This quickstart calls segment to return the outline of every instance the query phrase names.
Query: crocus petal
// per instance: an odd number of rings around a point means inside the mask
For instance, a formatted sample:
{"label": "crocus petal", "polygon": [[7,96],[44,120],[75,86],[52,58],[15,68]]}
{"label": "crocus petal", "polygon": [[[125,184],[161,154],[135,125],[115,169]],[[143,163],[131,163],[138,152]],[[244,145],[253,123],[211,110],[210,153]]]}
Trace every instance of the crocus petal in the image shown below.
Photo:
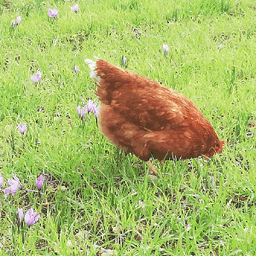
{"label": "crocus petal", "polygon": [[89,100],[86,106],[88,111],[91,112],[89,111],[93,111],[93,109],[95,106],[94,102],[91,100]]}
{"label": "crocus petal", "polygon": [[22,125],[24,124],[19,124],[18,128],[20,133],[23,134],[25,133],[27,126],[26,124]]}
{"label": "crocus petal", "polygon": [[55,18],[58,14],[59,11],[55,9],[51,9],[49,8],[48,16],[52,18]]}
{"label": "crocus petal", "polygon": [[25,222],[26,222],[28,226],[30,226],[36,223],[38,220],[40,216],[40,213],[34,212],[32,207],[26,214],[25,217]]}
{"label": "crocus petal", "polygon": [[123,65],[124,66],[126,66],[127,60],[126,56],[124,56],[122,57]]}
{"label": "crocus petal", "polygon": [[40,217],[40,213],[36,213],[35,217],[34,218],[35,224],[37,222]]}
{"label": "crocus petal", "polygon": [[15,183],[16,183],[16,181],[11,179],[8,179],[7,183],[11,186],[12,185]]}
{"label": "crocus petal", "polygon": [[12,175],[15,181],[20,182],[19,178],[15,175],[13,173]]}
{"label": "crocus petal", "polygon": [[21,189],[21,186],[20,181],[13,173],[14,180],[10,179],[9,178],[7,182],[10,186],[4,190],[4,193],[9,194],[15,194],[17,191]]}
{"label": "crocus petal", "polygon": [[163,44],[163,50],[165,55],[168,53],[169,49],[168,45],[167,44]]}
{"label": "crocus petal", "polygon": [[0,189],[2,186],[4,181],[4,177],[3,179],[1,172],[0,175]]}
{"label": "crocus petal", "polygon": [[30,76],[32,81],[35,82],[37,82],[37,77],[32,75]]}
{"label": "crocus petal", "polygon": [[42,188],[44,181],[44,176],[43,175],[39,175],[35,182],[37,188],[40,189]]}
{"label": "crocus petal", "polygon": [[80,117],[81,116],[82,116],[81,108],[80,105],[78,105],[77,110],[77,111]]}
{"label": "crocus petal", "polygon": [[93,109],[93,112],[96,117],[100,116],[99,115],[99,109],[100,111],[99,106],[95,106]]}
{"label": "crocus petal", "polygon": [[77,107],[77,111],[79,115],[79,116],[84,117],[85,115],[85,113],[86,115],[88,111],[86,107],[81,108],[80,105]]}
{"label": "crocus petal", "polygon": [[21,206],[20,204],[16,213],[17,221],[18,219],[18,224],[21,225],[24,219],[24,215],[23,211],[21,207]]}
{"label": "crocus petal", "polygon": [[21,22],[22,18],[21,16],[18,16],[16,20],[17,24],[19,24]]}
{"label": "crocus petal", "polygon": [[42,76],[40,71],[39,70],[36,74],[32,75],[31,76],[31,80],[34,82],[39,82],[40,81]]}
{"label": "crocus petal", "polygon": [[78,10],[78,4],[75,5],[71,7],[70,7],[72,11],[77,12]]}
{"label": "crocus petal", "polygon": [[78,73],[79,71],[79,67],[77,66],[74,67],[75,73]]}
{"label": "crocus petal", "polygon": [[16,180],[10,187],[10,192],[11,194],[15,194],[19,189],[19,184]]}
{"label": "crocus petal", "polygon": [[4,190],[4,193],[7,194],[15,194],[21,187],[19,183],[19,182],[12,180],[8,180],[8,183],[10,186]]}
{"label": "crocus petal", "polygon": [[4,188],[4,193],[7,194],[11,193],[10,192],[10,187],[9,187],[5,189]]}
{"label": "crocus petal", "polygon": [[36,75],[39,81],[41,80],[41,75],[42,77],[41,72],[40,70],[39,70]]}
{"label": "crocus petal", "polygon": [[29,226],[34,224],[34,217],[33,213],[34,213],[32,208],[26,213],[25,217],[25,221]]}

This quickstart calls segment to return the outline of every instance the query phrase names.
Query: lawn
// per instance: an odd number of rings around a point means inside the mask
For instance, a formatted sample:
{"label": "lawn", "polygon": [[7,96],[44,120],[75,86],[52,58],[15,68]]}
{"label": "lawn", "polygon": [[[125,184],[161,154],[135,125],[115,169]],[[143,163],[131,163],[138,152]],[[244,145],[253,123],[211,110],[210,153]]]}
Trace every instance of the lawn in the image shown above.
{"label": "lawn", "polygon": [[[4,181],[0,190],[0,255],[214,255],[256,255],[256,142],[255,133],[256,113],[256,60],[256,3],[252,0],[178,0],[87,0],[83,1],[51,0],[0,0],[0,172]],[[127,57],[126,68],[163,84],[182,93],[194,102],[213,126],[220,139],[227,141],[224,151],[207,162],[201,157],[194,159],[178,161],[165,161],[165,166],[154,160],[158,172],[152,176],[148,165],[131,154],[126,155],[102,135],[95,116],[91,111],[81,118],[76,107],[86,105],[90,99],[97,105],[101,104],[94,93],[96,87],[94,82],[89,76],[89,69],[83,60],[95,56],[122,67],[122,55]],[[25,215],[31,208],[40,214],[37,222],[29,226],[23,221],[23,228],[18,225],[16,214],[19,204]],[[9,179],[13,179],[12,173],[20,179],[21,189],[13,194],[5,194]],[[44,186],[38,190],[35,182],[39,175],[44,175]],[[58,10],[57,17],[51,18],[48,14],[49,8]],[[30,78],[41,71],[41,79],[34,81]],[[169,47],[169,52],[165,55],[162,47],[165,42]],[[20,133],[19,124],[26,125],[26,132]],[[76,4],[79,8],[76,13],[71,8]]]}

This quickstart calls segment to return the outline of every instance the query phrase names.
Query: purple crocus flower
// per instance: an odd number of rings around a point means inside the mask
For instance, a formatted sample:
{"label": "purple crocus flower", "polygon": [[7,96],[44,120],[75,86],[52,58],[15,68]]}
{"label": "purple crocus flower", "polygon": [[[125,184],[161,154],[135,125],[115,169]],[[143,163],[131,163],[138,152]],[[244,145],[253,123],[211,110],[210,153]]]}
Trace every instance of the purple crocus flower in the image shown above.
{"label": "purple crocus flower", "polygon": [[95,106],[93,109],[93,112],[96,117],[100,116],[99,115],[99,109],[100,111],[99,106]]}
{"label": "purple crocus flower", "polygon": [[82,107],[81,109],[80,104],[77,108],[77,111],[80,117],[83,117],[87,114],[88,110],[86,107]]}
{"label": "purple crocus flower", "polygon": [[11,25],[14,26],[16,25],[16,21],[15,20],[11,20]]}
{"label": "purple crocus flower", "polygon": [[31,76],[31,80],[34,82],[39,82],[41,80],[41,76],[42,76],[40,71],[38,70],[36,74],[32,75]]}
{"label": "purple crocus flower", "polygon": [[20,191],[21,187],[20,181],[14,174],[13,176],[14,180],[10,179],[7,180],[9,181],[7,181],[10,186],[4,190],[4,193],[7,194],[15,194],[19,189]]}
{"label": "purple crocus flower", "polygon": [[49,17],[54,18],[57,16],[59,11],[55,9],[50,9],[49,7],[48,15]]}
{"label": "purple crocus flower", "polygon": [[126,56],[123,56],[122,58],[124,68],[125,67],[127,63],[127,59]]}
{"label": "purple crocus flower", "polygon": [[164,55],[166,55],[168,53],[169,49],[168,45],[164,43],[162,47],[163,47]]}
{"label": "purple crocus flower", "polygon": [[75,5],[71,7],[70,7],[72,11],[74,11],[76,14],[78,10],[78,4]]}
{"label": "purple crocus flower", "polygon": [[21,207],[21,206],[20,204],[16,213],[17,223],[18,223],[18,227],[22,227],[23,225],[24,215],[23,211]]}
{"label": "purple crocus flower", "polygon": [[34,212],[33,208],[32,208],[26,213],[25,217],[25,221],[28,226],[31,226],[37,222],[39,218],[41,213]]}
{"label": "purple crocus flower", "polygon": [[95,107],[95,105],[93,101],[91,100],[89,100],[86,106],[88,111],[88,112],[93,111],[93,110]]}
{"label": "purple crocus flower", "polygon": [[21,16],[18,16],[16,20],[16,23],[19,24],[21,22],[22,18]]}
{"label": "purple crocus flower", "polygon": [[35,182],[37,188],[40,189],[42,188],[44,181],[44,176],[43,175],[39,175]]}
{"label": "purple crocus flower", "polygon": [[23,134],[25,133],[27,126],[26,124],[22,125],[24,124],[19,124],[18,127],[20,133]]}
{"label": "purple crocus flower", "polygon": [[74,68],[75,73],[77,74],[79,72],[79,68],[80,67],[76,66]]}
{"label": "purple crocus flower", "polygon": [[0,189],[2,186],[4,181],[4,177],[3,179],[1,172],[0,175]]}

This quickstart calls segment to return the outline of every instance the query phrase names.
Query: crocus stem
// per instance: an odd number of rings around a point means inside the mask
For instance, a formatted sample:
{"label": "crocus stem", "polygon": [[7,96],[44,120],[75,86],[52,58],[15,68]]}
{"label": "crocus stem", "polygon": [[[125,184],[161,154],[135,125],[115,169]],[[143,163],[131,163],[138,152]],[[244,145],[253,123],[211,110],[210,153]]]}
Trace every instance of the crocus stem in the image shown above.
{"label": "crocus stem", "polygon": [[12,227],[12,235],[13,243],[15,246],[15,238],[14,234],[15,230],[13,225],[11,225]]}
{"label": "crocus stem", "polygon": [[13,130],[11,133],[11,147],[13,151],[14,154],[15,152],[15,148],[14,137]]}
{"label": "crocus stem", "polygon": [[22,237],[22,242],[24,245],[25,239],[25,233],[23,229],[22,228],[22,233],[21,231]]}

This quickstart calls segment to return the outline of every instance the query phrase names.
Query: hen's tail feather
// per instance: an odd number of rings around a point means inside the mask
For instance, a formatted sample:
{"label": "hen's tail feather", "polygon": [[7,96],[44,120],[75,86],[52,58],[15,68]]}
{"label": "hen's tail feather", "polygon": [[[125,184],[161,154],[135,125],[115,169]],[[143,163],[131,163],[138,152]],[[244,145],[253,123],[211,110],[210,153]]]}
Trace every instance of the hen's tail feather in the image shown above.
{"label": "hen's tail feather", "polygon": [[90,59],[85,59],[85,63],[88,64],[89,67],[91,71],[90,73],[90,77],[94,79],[98,82],[100,82],[100,79],[102,79],[98,76],[97,75],[96,70],[95,72],[96,66],[96,61],[94,61]]}
{"label": "hen's tail feather", "polygon": [[116,66],[105,61],[100,59],[95,61],[89,60],[91,59],[86,59],[85,61],[89,66],[91,70],[90,77],[95,79],[98,83],[97,85],[98,87],[96,91],[96,95],[99,96],[99,100],[104,104],[110,105],[112,100],[113,100],[113,95],[116,95],[116,93],[121,93],[116,91],[120,88],[124,87],[128,84],[133,84],[132,80],[133,81],[135,74],[129,71],[116,67]]}

